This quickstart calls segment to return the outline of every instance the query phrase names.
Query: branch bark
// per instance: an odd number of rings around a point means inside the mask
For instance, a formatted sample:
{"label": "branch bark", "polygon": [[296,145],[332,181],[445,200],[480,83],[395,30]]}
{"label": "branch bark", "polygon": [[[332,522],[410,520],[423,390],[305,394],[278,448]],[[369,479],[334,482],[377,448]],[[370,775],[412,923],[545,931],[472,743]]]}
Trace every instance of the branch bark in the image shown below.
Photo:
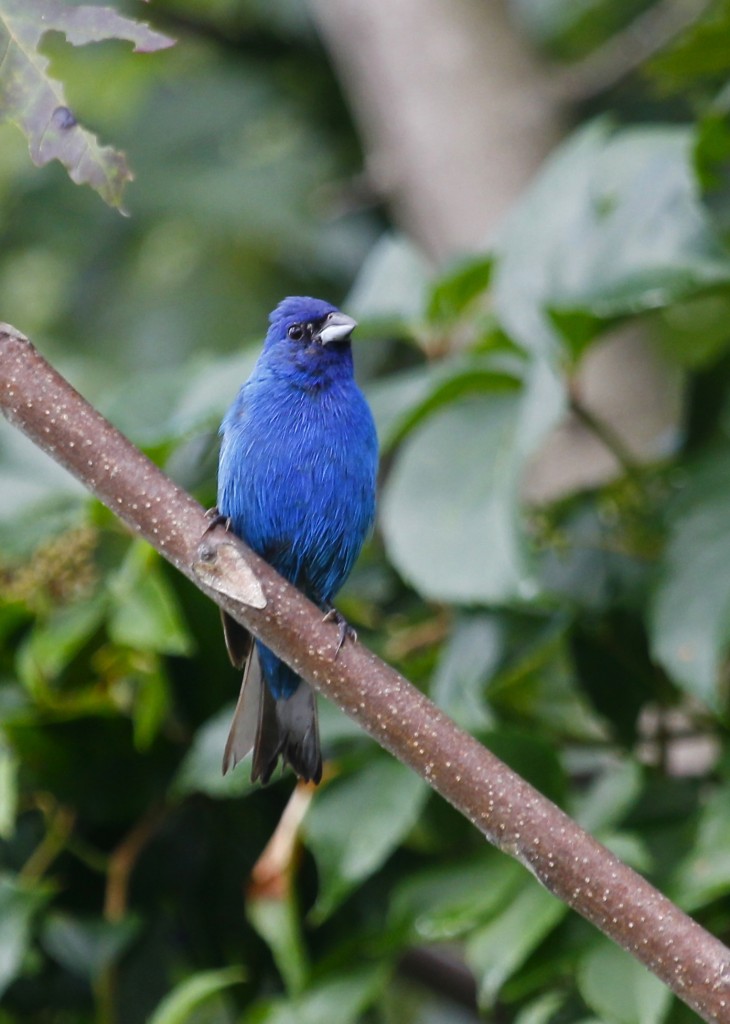
{"label": "branch bark", "polygon": [[219,527],[204,536],[207,522],[202,508],[158,469],[92,407],[44,360],[30,342],[12,327],[0,324],[0,407],[10,421],[79,478],[107,506],[222,607],[263,640],[309,682],[354,719],[384,747],[419,774],[500,849],[519,860],[551,892],[641,961],[706,1021],[721,1024],[730,1018],[730,951],[466,733],[461,730],[412,685],[359,644],[348,643],[334,661],[338,627],[323,621],[320,611],[235,538]]}

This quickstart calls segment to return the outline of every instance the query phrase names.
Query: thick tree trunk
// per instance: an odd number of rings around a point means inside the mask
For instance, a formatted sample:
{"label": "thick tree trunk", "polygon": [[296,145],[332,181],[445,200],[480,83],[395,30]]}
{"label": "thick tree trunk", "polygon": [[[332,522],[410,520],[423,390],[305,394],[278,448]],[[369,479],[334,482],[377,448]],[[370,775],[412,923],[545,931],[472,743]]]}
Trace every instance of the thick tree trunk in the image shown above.
{"label": "thick tree trunk", "polygon": [[437,260],[461,251],[481,247],[561,136],[561,118],[546,72],[511,25],[503,2],[458,0],[311,0],[311,5],[361,129],[368,157],[368,172],[377,190],[387,198],[401,227]]}

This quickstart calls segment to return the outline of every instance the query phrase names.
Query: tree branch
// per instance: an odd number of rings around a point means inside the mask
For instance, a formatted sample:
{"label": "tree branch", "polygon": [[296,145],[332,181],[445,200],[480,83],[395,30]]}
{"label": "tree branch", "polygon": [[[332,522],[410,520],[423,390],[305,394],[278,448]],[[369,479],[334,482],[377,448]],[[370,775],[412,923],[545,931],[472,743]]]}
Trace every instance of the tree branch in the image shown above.
{"label": "tree branch", "polygon": [[113,511],[216,602],[260,638],[318,690],[332,700],[396,757],[410,766],[481,831],[492,844],[522,862],[546,888],[641,961],[707,1022],[726,1023],[730,1013],[730,951],[461,729],[407,681],[359,644],[347,643],[334,661],[338,627],[322,620],[321,612],[257,556],[219,527],[203,537],[207,524],[202,507],[172,482],[82,398],[14,328],[0,324],[0,406],[9,420],[74,474]]}
{"label": "tree branch", "polygon": [[626,77],[635,72],[647,61],[670,44],[682,32],[706,14],[711,8],[713,0],[662,0],[641,13],[624,28],[582,59],[557,71],[551,84],[554,95],[565,102],[577,103],[589,101],[621,83]]}

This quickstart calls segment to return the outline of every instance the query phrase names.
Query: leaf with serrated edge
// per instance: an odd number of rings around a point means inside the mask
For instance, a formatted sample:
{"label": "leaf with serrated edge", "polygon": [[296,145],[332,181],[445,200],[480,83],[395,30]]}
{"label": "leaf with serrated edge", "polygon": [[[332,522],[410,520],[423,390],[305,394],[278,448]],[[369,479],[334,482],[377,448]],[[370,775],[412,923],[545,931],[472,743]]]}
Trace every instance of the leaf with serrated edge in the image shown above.
{"label": "leaf with serrated edge", "polygon": [[56,158],[63,164],[75,184],[89,184],[111,206],[120,208],[124,186],[133,176],[123,153],[109,146],[101,146],[97,138],[81,126],[68,106],[62,84],[48,76],[49,60],[38,51],[44,33],[55,30],[64,34],[68,42],[75,46],[108,39],[123,39],[133,43],[136,52],[151,52],[171,46],[174,41],[143,24],[124,17],[111,8],[88,6],[69,7],[61,0],[0,0],[0,123],[7,121],[16,124],[27,137],[32,160],[41,167]]}

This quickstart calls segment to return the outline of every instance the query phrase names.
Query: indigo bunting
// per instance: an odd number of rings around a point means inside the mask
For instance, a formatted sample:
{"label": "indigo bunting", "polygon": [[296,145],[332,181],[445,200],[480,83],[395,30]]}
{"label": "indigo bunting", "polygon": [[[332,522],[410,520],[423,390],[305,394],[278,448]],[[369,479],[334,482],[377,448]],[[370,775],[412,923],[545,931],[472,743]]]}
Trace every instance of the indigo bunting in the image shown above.
{"label": "indigo bunting", "polygon": [[[222,421],[218,482],[218,518],[339,624],[339,649],[350,629],[330,603],[349,574],[374,520],[378,442],[370,410],[354,379],[350,336],[357,323],[328,303],[311,297],[288,297],[269,316],[270,325],[260,358]],[[254,641],[242,626],[223,613],[224,634],[232,664],[243,669],[242,687],[225,750],[223,766],[224,774],[253,749],[252,779],[267,783],[281,757],[302,779],[320,782],[322,767],[315,696],[309,686],[259,640]]]}

